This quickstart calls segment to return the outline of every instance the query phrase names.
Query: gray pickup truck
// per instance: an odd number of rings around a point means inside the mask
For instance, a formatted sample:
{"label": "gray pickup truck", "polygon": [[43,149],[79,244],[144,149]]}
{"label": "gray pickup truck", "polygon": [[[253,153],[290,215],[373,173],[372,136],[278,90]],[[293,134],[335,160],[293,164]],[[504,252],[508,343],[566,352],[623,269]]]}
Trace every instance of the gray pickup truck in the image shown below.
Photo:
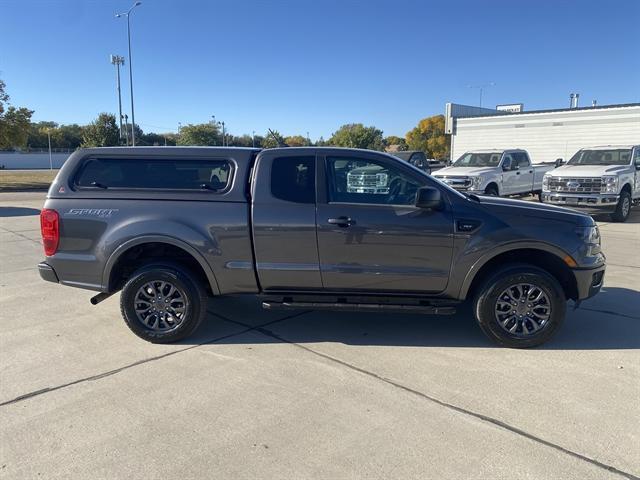
{"label": "gray pickup truck", "polygon": [[[96,304],[119,290],[122,316],[132,331],[145,340],[161,343],[179,340],[194,332],[206,315],[207,297],[247,294],[260,296],[266,309],[389,311],[428,314],[451,314],[464,299],[472,300],[473,311],[483,331],[499,344],[512,347],[531,347],[548,340],[564,320],[567,299],[578,302],[599,292],[606,267],[598,230],[590,216],[559,207],[460,193],[400,159],[379,152],[332,148],[284,148],[264,150],[236,148],[176,147],[81,149],[70,156],[51,186],[40,219],[46,259],[38,265],[42,279],[100,292],[90,300]],[[354,188],[354,183],[369,181],[371,172],[384,189]]]}

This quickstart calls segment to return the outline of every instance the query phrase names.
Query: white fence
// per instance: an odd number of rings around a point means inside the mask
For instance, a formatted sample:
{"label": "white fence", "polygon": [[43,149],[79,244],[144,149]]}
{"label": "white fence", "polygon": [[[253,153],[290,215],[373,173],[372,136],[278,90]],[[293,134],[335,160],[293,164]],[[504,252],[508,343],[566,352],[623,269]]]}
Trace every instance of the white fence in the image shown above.
{"label": "white fence", "polygon": [[[49,153],[37,153],[31,152],[27,153],[11,152],[0,152],[0,168],[4,166],[4,169],[9,169],[13,170],[18,169],[49,169],[50,167]],[[69,157],[70,153],[52,153],[51,157],[53,168],[60,168]]]}

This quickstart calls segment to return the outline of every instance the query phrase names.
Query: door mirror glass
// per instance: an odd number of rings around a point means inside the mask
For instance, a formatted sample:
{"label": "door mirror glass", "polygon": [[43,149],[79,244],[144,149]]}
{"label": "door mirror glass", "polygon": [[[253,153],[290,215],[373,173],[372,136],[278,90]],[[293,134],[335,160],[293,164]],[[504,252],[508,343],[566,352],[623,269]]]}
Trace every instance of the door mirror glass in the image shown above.
{"label": "door mirror glass", "polygon": [[437,209],[441,207],[442,203],[442,197],[440,192],[437,188],[429,187],[422,187],[418,189],[416,195],[416,199],[415,203],[416,207],[424,209]]}
{"label": "door mirror glass", "polygon": [[511,170],[512,162],[510,156],[503,161],[502,167],[503,171],[507,171]]}

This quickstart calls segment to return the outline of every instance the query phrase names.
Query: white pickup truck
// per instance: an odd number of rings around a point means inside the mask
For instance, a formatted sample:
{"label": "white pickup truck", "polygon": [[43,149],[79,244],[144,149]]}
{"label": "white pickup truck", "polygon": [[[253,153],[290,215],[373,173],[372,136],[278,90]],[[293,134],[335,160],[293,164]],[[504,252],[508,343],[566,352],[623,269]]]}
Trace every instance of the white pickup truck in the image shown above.
{"label": "white pickup truck", "polygon": [[621,146],[606,146],[581,149],[564,165],[549,172],[544,176],[542,200],[546,203],[589,210],[590,213],[609,212],[614,221],[625,222],[629,216],[632,204],[640,204],[640,145],[625,145]]}
{"label": "white pickup truck", "polygon": [[533,193],[541,194],[542,186],[542,181],[546,172],[554,168],[554,164],[532,164],[528,154],[525,150],[517,149],[507,149],[505,150],[479,150],[465,153],[451,166],[437,171],[433,176],[457,190],[475,193],[499,196],[522,195]]}

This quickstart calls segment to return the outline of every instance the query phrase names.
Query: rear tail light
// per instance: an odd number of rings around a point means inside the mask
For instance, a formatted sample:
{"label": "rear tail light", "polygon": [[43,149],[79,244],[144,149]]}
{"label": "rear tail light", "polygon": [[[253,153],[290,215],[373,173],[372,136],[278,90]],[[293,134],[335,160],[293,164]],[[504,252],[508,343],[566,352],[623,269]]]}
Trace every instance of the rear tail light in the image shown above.
{"label": "rear tail light", "polygon": [[41,231],[45,254],[47,256],[51,256],[55,254],[57,250],[59,242],[59,213],[55,210],[47,209],[43,209],[40,215]]}

